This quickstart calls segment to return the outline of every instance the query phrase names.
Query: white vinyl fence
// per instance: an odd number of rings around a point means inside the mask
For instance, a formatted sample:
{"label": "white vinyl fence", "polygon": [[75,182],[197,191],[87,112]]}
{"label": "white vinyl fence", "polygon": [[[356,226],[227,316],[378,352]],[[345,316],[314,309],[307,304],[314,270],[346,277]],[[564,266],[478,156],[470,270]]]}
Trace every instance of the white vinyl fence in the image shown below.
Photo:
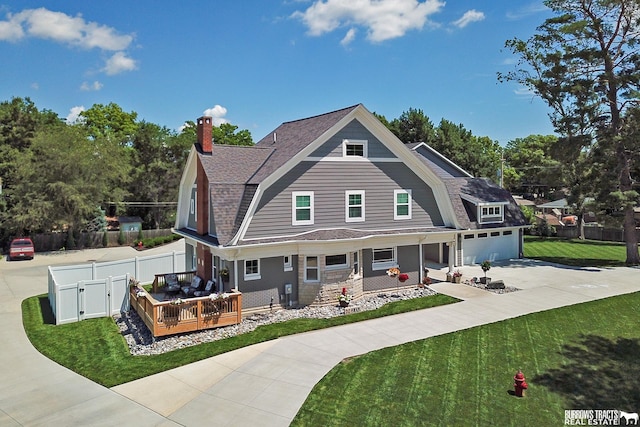
{"label": "white vinyl fence", "polygon": [[178,252],[174,251],[169,253],[109,262],[56,267],[48,267],[48,297],[57,324],[71,323],[90,318],[111,316],[129,309],[128,283],[130,278],[134,278],[141,283],[150,283],[155,279],[155,275],[168,273],[185,271],[185,251]]}

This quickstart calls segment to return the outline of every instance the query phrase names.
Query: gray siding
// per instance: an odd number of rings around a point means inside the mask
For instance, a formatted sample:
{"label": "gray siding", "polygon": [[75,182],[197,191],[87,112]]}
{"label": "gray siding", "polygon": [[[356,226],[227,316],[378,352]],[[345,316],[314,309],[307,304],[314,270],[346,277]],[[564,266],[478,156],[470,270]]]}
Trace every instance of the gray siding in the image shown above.
{"label": "gray siding", "polygon": [[418,245],[412,245],[410,246],[401,246],[397,247],[397,260],[401,272],[409,275],[409,280],[402,284],[396,283],[396,279],[392,278],[387,275],[385,270],[372,270],[373,253],[372,249],[363,249],[362,254],[363,284],[364,291],[372,291],[392,288],[399,286],[416,285],[419,281],[420,275],[420,271],[419,249]]}
{"label": "gray siding", "polygon": [[[261,279],[244,281],[244,260],[238,260],[238,286],[243,295],[243,308],[265,307],[269,305],[273,296],[274,306],[280,305],[285,305],[286,301],[284,285],[289,283],[293,285],[293,293],[290,297],[292,301],[297,301],[298,297],[297,292],[297,258],[295,255],[292,260],[293,270],[285,273],[282,256],[263,258],[260,261],[260,273]],[[284,298],[281,300],[281,294]]]}
{"label": "gray siding", "polygon": [[367,140],[368,152],[368,157],[373,158],[396,158],[396,156],[380,141],[371,134],[358,120],[354,119],[341,130],[310,155],[312,157],[342,157],[343,154],[342,143],[344,139]]}
{"label": "gray siding", "polygon": [[[244,238],[262,238],[283,235],[296,234],[321,228],[388,229],[439,226],[444,225],[432,191],[410,168],[399,162],[321,162],[303,161],[265,191]],[[314,191],[314,225],[292,226],[292,191]],[[365,222],[345,222],[345,190],[365,190]],[[394,220],[394,193],[395,189],[412,189],[412,220]]]}

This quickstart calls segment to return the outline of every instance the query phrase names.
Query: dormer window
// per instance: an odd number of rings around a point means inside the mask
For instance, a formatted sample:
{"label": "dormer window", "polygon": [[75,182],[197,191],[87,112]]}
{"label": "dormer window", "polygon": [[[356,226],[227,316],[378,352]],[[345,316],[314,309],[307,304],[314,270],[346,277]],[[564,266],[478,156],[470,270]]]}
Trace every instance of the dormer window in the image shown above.
{"label": "dormer window", "polygon": [[345,139],[343,142],[343,157],[355,157],[368,158],[368,147],[367,140],[360,140]]}
{"label": "dormer window", "polygon": [[504,221],[504,206],[501,204],[493,204],[489,205],[483,205],[479,206],[480,213],[479,218],[481,223],[500,223]]}

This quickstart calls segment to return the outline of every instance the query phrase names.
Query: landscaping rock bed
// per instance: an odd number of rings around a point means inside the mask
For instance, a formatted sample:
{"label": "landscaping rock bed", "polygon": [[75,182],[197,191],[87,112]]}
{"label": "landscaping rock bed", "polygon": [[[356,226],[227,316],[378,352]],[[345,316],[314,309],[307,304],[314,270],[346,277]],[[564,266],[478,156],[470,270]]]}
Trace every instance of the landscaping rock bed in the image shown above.
{"label": "landscaping rock bed", "polygon": [[486,284],[481,283],[478,281],[466,280],[461,283],[471,286],[491,292],[498,294],[503,294],[513,292],[521,290],[520,289],[512,286],[506,286],[501,289],[492,289]]}
{"label": "landscaping rock bed", "polygon": [[[126,341],[132,355],[155,355],[195,345],[231,337],[252,331],[259,326],[300,318],[328,318],[345,315],[345,308],[336,306],[308,307],[297,309],[277,309],[272,312],[254,314],[244,319],[240,324],[185,334],[154,338],[135,310],[113,317]],[[348,312],[373,310],[391,302],[434,295],[438,292],[428,287],[421,289],[402,289],[379,294],[366,295],[356,300],[352,300],[348,308]]]}

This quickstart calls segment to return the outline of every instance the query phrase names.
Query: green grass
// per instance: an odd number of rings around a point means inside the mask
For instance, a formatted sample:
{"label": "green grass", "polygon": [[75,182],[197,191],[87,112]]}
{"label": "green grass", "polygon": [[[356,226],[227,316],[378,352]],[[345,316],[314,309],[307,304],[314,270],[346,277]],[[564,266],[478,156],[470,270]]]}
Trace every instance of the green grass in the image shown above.
{"label": "green grass", "polygon": [[624,243],[572,239],[572,240],[553,238],[541,238],[534,236],[525,236],[524,251],[524,257],[573,266],[583,267],[596,266],[605,267],[624,266],[626,258],[626,247]]}
{"label": "green grass", "polygon": [[24,300],[22,304],[23,322],[28,337],[36,349],[49,358],[81,375],[107,387],[110,387],[250,345],[288,335],[355,322],[457,302],[455,298],[440,294],[432,296],[391,303],[376,310],[357,313],[326,319],[299,319],[258,327],[255,331],[226,339],[152,356],[131,356],[125,341],[114,322],[111,318],[92,319],[70,324],[56,326],[46,294]]}
{"label": "green grass", "polygon": [[[344,361],[327,374],[316,386],[293,421],[292,426],[342,426],[346,425],[371,426],[420,426],[541,426],[564,425],[564,409],[619,409],[636,412],[640,401],[640,388],[635,383],[640,374],[640,323],[638,319],[640,308],[640,292],[534,314],[373,352]],[[514,374],[521,367],[529,385],[525,399],[512,396]]]}

